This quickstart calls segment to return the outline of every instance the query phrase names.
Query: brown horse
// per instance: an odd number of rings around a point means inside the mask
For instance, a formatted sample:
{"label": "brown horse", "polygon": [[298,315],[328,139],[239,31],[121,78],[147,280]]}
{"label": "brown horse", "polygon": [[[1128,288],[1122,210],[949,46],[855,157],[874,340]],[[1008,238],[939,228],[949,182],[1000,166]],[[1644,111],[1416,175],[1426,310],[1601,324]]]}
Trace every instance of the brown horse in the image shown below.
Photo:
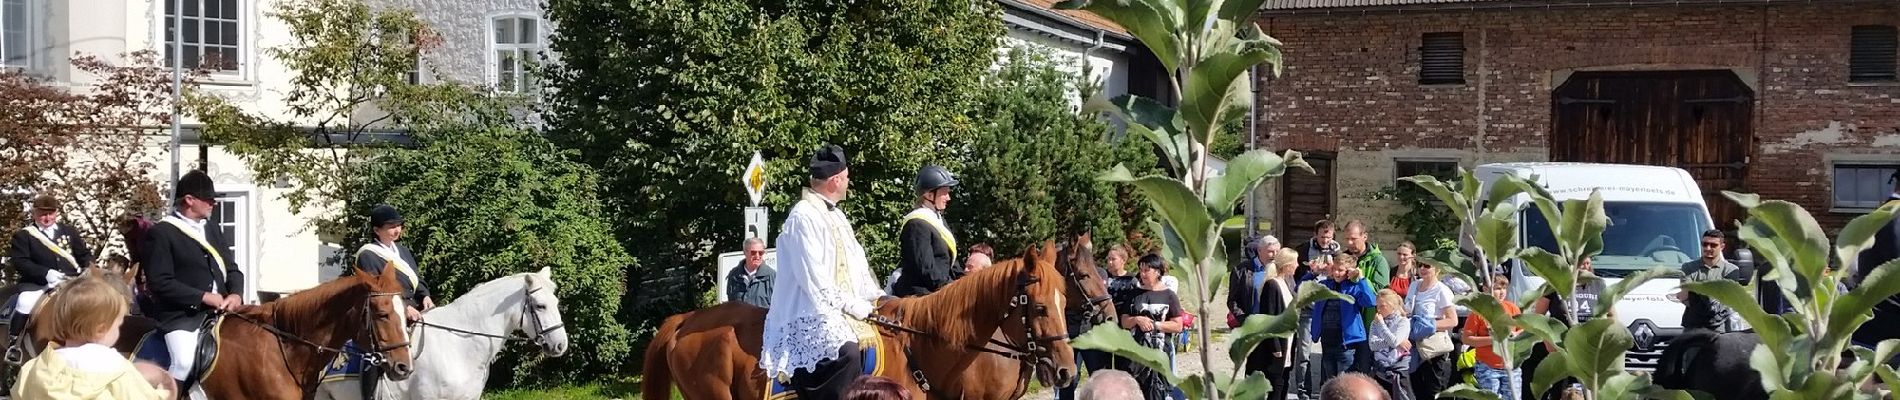
{"label": "brown horse", "polygon": [[[922,373],[948,398],[973,399],[1018,399],[1027,393],[1030,368],[1025,363],[1003,355],[960,348],[950,348],[935,342],[919,343],[916,353],[949,360],[945,365],[957,366],[949,370],[925,369]],[[1094,261],[1091,235],[1084,234],[1075,239],[1072,244],[1061,250],[1059,269],[1068,279],[1066,298],[1085,300],[1068,302],[1065,313],[1084,316],[1084,322],[1093,325],[1111,320],[1118,315],[1106,285],[1106,280]],[[1016,380],[996,381],[994,377],[1018,376]],[[1000,330],[995,338],[1002,339]],[[1013,329],[1005,325],[1004,330]]]}
{"label": "brown horse", "polygon": [[[994,374],[968,370],[987,356],[975,349],[990,348],[992,334],[1002,331],[1000,344],[1012,358],[995,358],[1011,365],[1030,364],[1047,383],[1066,384],[1073,379],[1073,355],[1066,342],[1066,326],[1061,315],[1054,314],[1047,304],[1066,305],[1063,295],[1100,301],[1082,301],[1077,305],[1108,304],[1106,290],[1092,267],[1068,267],[1086,274],[1061,274],[1049,264],[1058,258],[1053,244],[1045,244],[1040,251],[1030,251],[1021,259],[1001,261],[989,269],[966,276],[931,296],[893,300],[880,306],[877,315],[894,321],[879,330],[892,349],[909,348],[912,352],[894,351],[882,355],[890,367],[885,369],[886,376],[898,380],[920,394],[936,398],[974,398],[962,392],[985,386],[1004,388],[1026,385],[1027,373]],[[758,366],[765,310],[735,302],[670,317],[664,321],[647,351],[643,392],[646,399],[666,399],[672,391],[674,375],[693,378],[678,385],[686,399],[758,399],[764,397],[766,378]],[[908,366],[914,366],[934,387],[928,393],[920,389]],[[1074,293],[1094,292],[1093,296],[1062,293],[1059,285]],[[1080,283],[1096,276],[1093,288]],[[1093,260],[1084,252],[1072,252],[1087,260]]]}
{"label": "brown horse", "polygon": [[[402,380],[413,372],[400,297],[402,286],[393,274],[370,274],[359,269],[351,276],[342,277],[273,302],[227,314],[218,327],[220,349],[210,371],[199,384],[208,398],[219,399],[304,399],[317,389],[323,369],[334,360],[347,341],[354,339],[358,350],[380,355],[389,366],[387,374],[391,380]],[[129,323],[121,328],[121,342],[115,347],[126,353],[134,353],[139,339],[156,327],[153,323],[136,328]]]}

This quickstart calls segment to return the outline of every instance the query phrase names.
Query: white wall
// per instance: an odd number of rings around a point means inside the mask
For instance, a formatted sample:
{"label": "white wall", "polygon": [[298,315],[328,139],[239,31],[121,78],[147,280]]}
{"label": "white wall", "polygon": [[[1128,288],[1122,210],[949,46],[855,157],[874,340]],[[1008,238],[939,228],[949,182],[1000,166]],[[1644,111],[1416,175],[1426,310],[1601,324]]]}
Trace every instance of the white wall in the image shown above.
{"label": "white wall", "polygon": [[[1089,51],[1092,46],[1059,40],[1019,27],[1011,27],[1002,41],[1006,47],[1047,50],[1057,59],[1061,69],[1069,73],[1081,76],[1086,67],[1087,77],[1102,86],[1102,93],[1112,97],[1127,93],[1129,61],[1127,55],[1111,49],[1102,48]],[[1007,48],[999,49],[1000,54],[1007,54]]]}
{"label": "white wall", "polygon": [[[542,16],[543,12],[539,1],[529,0],[379,0],[389,6],[413,9],[418,18],[427,23],[442,40],[441,46],[427,50],[423,55],[425,81],[453,81],[467,83],[487,83],[494,58],[490,46],[492,42],[492,18],[504,15],[523,15]],[[539,27],[544,46],[553,28],[544,16]]]}

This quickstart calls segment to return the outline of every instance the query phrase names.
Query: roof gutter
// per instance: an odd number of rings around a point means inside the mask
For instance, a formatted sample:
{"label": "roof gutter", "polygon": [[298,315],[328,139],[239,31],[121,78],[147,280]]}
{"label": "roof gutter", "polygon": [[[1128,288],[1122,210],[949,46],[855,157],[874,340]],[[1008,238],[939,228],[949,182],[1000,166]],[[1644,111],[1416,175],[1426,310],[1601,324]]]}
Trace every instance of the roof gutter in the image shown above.
{"label": "roof gutter", "polygon": [[1559,2],[1527,0],[1523,1],[1447,2],[1420,4],[1381,5],[1291,9],[1261,9],[1259,16],[1281,16],[1399,14],[1411,12],[1481,11],[1546,10],[1564,10],[1598,8],[1652,7],[1659,6],[1729,6],[1861,3],[1880,2],[1885,0],[1587,0]]}
{"label": "roof gutter", "polygon": [[[1127,33],[1108,30],[1080,21],[1052,10],[1024,3],[1019,0],[996,0],[1007,8],[1025,12],[1041,19],[1092,33],[1094,37],[1080,35],[1044,22],[1005,13],[1004,21],[1009,24],[1024,27],[1043,32],[1061,39],[1077,43],[1112,49],[1119,52],[1126,52],[1135,39]],[[1105,42],[1104,38],[1113,40]]]}

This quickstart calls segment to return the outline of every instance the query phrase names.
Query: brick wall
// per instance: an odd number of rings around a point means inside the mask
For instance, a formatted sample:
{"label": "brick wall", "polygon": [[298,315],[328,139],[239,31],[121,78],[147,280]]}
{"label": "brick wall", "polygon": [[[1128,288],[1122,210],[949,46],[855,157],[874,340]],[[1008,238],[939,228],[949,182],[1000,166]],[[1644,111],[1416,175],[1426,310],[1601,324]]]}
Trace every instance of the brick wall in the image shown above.
{"label": "brick wall", "polygon": [[[1477,10],[1394,14],[1356,13],[1263,16],[1260,26],[1285,43],[1286,70],[1263,93],[1262,140],[1275,148],[1339,151],[1342,170],[1336,183],[1343,197],[1349,189],[1390,185],[1392,154],[1418,150],[1455,149],[1467,163],[1536,159],[1548,150],[1552,90],[1574,71],[1618,70],[1730,69],[1756,92],[1755,132],[1744,190],[1800,203],[1833,230],[1856,214],[1829,212],[1832,176],[1827,159],[1900,159],[1900,85],[1850,85],[1847,81],[1849,31],[1857,24],[1900,25],[1900,4],[1882,3],[1763,6],[1668,6],[1549,10]],[[1461,31],[1465,33],[1465,84],[1422,86],[1417,81],[1421,33]],[[1341,199],[1339,215],[1380,219],[1393,207]],[[1396,243],[1396,229],[1383,235]]]}

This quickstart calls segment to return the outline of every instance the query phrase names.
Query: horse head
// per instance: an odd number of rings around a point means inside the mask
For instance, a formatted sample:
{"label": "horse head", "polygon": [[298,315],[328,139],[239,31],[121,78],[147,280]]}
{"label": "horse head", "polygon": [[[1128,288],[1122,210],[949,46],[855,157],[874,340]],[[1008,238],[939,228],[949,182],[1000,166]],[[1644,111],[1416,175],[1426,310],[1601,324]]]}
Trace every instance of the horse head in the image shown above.
{"label": "horse head", "polygon": [[406,314],[407,307],[402,297],[403,289],[393,267],[384,269],[385,273],[376,274],[356,269],[353,274],[358,283],[367,287],[366,296],[361,299],[363,327],[354,339],[358,349],[370,352],[366,356],[373,362],[388,366],[384,370],[387,378],[393,381],[402,381],[414,372],[406,326],[408,320]]}
{"label": "horse head", "polygon": [[1111,321],[1118,315],[1108,288],[1104,272],[1098,267],[1093,255],[1092,235],[1087,232],[1080,234],[1060,250],[1059,256],[1058,271],[1064,275],[1068,283],[1065,295],[1067,299],[1080,300],[1067,302],[1066,315],[1082,315],[1087,324],[1095,325]]}
{"label": "horse head", "polygon": [[[1052,387],[1066,387],[1073,383],[1076,373],[1073,351],[1068,342],[1065,316],[1053,311],[1066,309],[1065,293],[1071,285],[1066,283],[1069,279],[1055,267],[1061,261],[1055,242],[1046,242],[1039,248],[1031,248],[1025,256],[1026,263],[1023,268],[1022,289],[1024,295],[1011,299],[1012,315],[1019,315],[1025,328],[1020,339],[1030,356],[1035,358],[1034,366],[1037,375],[1044,385]],[[1057,284],[1038,284],[1045,282]]]}
{"label": "horse head", "polygon": [[541,348],[544,355],[558,357],[564,354],[568,346],[568,339],[556,294],[556,285],[552,278],[551,269],[545,267],[536,273],[525,274],[526,282],[522,318],[515,328],[527,336]]}

